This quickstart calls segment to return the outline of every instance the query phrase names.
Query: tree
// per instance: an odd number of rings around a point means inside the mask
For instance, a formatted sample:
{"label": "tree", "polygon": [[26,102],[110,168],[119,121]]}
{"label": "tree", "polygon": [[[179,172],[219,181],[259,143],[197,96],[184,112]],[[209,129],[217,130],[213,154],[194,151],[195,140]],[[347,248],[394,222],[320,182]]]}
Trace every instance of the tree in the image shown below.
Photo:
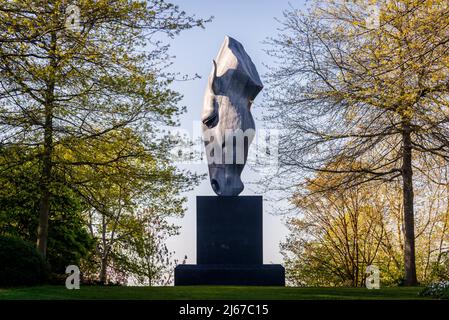
{"label": "tree", "polygon": [[[34,161],[25,160],[34,157],[29,154],[35,151],[24,147],[19,148],[10,147],[0,150],[0,183],[1,187],[0,192],[0,235],[18,237],[30,243],[35,243],[37,238],[37,227],[39,218],[36,214],[38,210],[40,196],[39,183],[39,165],[35,157]],[[51,186],[51,190],[58,190],[52,198],[52,213],[48,236],[48,252],[47,259],[51,267],[51,271],[56,274],[64,274],[67,266],[72,264],[79,265],[80,261],[88,256],[94,245],[93,238],[89,235],[83,215],[86,205],[82,198],[64,184],[64,179],[60,176],[55,176]]]}
{"label": "tree", "polygon": [[65,28],[72,12],[67,12],[67,0],[38,0],[10,1],[2,0],[0,4],[0,110],[0,145],[22,145],[37,148],[40,160],[40,213],[37,242],[38,249],[44,257],[47,250],[48,225],[51,209],[52,190],[51,185],[57,171],[68,177],[73,177],[72,168],[82,165],[105,166],[124,158],[132,158],[133,154],[123,153],[112,159],[104,158],[95,163],[72,163],[60,158],[55,150],[63,148],[76,154],[82,152],[76,148],[84,141],[102,140],[111,131],[131,127],[142,135],[153,132],[157,123],[174,124],[174,118],[180,111],[176,105],[180,96],[167,87],[174,78],[163,73],[163,68],[168,64],[167,47],[154,39],[159,34],[173,37],[183,30],[202,25],[206,21],[188,16],[176,6],[162,0],[142,1],[114,0],[80,0],[77,4],[80,14],[80,29]]}
{"label": "tree", "polygon": [[[308,189],[296,191],[293,200],[295,205],[302,213],[300,217],[291,217],[288,222],[290,234],[282,246],[289,281],[295,285],[330,286],[341,285],[364,286],[366,266],[373,264],[379,266],[382,286],[403,284],[403,242],[404,234],[401,227],[402,221],[401,185],[399,181],[387,183],[381,182],[371,182],[348,189],[336,189],[318,193],[313,193],[316,184],[320,185],[326,180],[338,178],[333,173],[321,173],[309,184]],[[416,242],[417,276],[421,284],[447,279],[449,273],[447,268],[448,238],[447,228],[449,215],[447,199],[447,166],[443,168],[432,168],[433,182],[426,175],[415,175],[417,209]]]}
{"label": "tree", "polygon": [[288,273],[292,281],[301,285],[348,285],[356,287],[365,285],[365,270],[368,265],[376,264],[383,269],[384,265],[380,257],[389,229],[385,225],[386,216],[384,212],[390,209],[388,199],[381,191],[374,195],[369,192],[370,188],[375,187],[380,191],[379,186],[374,184],[343,190],[334,190],[323,193],[316,193],[312,196],[315,183],[320,184],[319,179],[327,180],[335,177],[327,173],[320,173],[316,179],[309,184],[308,190],[296,192],[293,199],[295,205],[302,210],[302,216],[290,219],[288,226],[292,234],[282,246],[284,255],[286,256]]}
{"label": "tree", "polygon": [[[314,2],[309,11],[303,13],[293,8],[285,12],[280,34],[269,42],[271,46],[267,51],[279,62],[271,69],[267,99],[268,111],[266,119],[272,123],[281,123],[284,132],[280,142],[280,178],[288,174],[289,185],[300,187],[311,178],[311,173],[327,172],[342,176],[315,187],[315,192],[339,188],[348,188],[372,181],[394,181],[399,179],[402,183],[404,243],[404,276],[406,285],[417,284],[415,256],[415,220],[413,178],[414,169],[425,172],[425,168],[418,168],[415,159],[425,156],[447,162],[449,149],[448,120],[448,51],[449,33],[447,29],[449,6],[446,1],[433,1],[403,0],[382,2],[379,12],[380,25],[374,29],[367,23],[368,1],[327,0]],[[296,180],[291,173],[296,168]]]}
{"label": "tree", "polygon": [[[110,132],[104,135],[104,141],[96,139],[86,140],[76,148],[76,153],[72,150],[60,148],[66,162],[80,164],[72,170],[73,176],[69,178],[77,193],[89,206],[85,213],[91,236],[97,240],[95,257],[99,265],[99,282],[108,283],[108,271],[111,267],[124,276],[131,272],[130,268],[131,264],[136,265],[140,256],[130,255],[136,253],[141,254],[141,250],[153,259],[156,254],[149,254],[156,246],[160,247],[163,243],[154,241],[146,233],[157,220],[159,224],[155,236],[164,235],[164,240],[177,229],[164,220],[169,217],[181,217],[184,211],[183,205],[185,198],[180,196],[180,192],[187,190],[198,182],[199,177],[188,172],[180,172],[172,165],[169,151],[172,146],[171,141],[164,139],[160,140],[155,137],[149,141],[145,141],[131,129],[123,129]],[[96,163],[101,163],[106,159],[118,159],[106,165],[95,166]],[[120,157],[121,154],[132,154],[132,157]],[[148,248],[141,248],[147,244]]]}
{"label": "tree", "polygon": [[166,214],[163,210],[159,211],[154,205],[152,208],[143,210],[134,217],[136,226],[135,231],[121,243],[116,253],[114,258],[117,262],[118,268],[126,271],[127,274],[137,280],[138,284],[145,284],[149,286],[162,285],[170,285],[173,280],[173,269],[175,264],[177,264],[177,260],[172,260],[174,252],[170,252],[166,244],[166,240],[170,237],[179,234],[179,227],[169,223],[166,219]]}

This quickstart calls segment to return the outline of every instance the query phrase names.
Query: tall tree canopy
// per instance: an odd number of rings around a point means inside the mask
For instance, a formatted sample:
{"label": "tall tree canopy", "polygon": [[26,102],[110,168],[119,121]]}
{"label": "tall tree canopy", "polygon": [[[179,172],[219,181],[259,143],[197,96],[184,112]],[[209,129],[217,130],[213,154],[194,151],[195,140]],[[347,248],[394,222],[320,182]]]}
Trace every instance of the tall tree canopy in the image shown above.
{"label": "tall tree canopy", "polygon": [[[449,82],[447,77],[449,65],[449,2],[441,0],[396,0],[379,2],[379,17],[368,17],[370,1],[326,0],[313,1],[308,11],[302,12],[293,8],[285,11],[279,36],[271,40],[268,52],[277,59],[278,64],[272,69],[267,98],[268,111],[267,118],[270,122],[280,123],[284,131],[280,146],[280,177],[288,176],[289,185],[302,186],[304,182],[310,181],[311,173],[326,172],[340,175],[339,179],[318,180],[323,184],[313,187],[314,192],[334,189],[339,187],[348,188],[373,180],[387,181],[398,180],[402,182],[405,284],[412,285],[417,284],[415,258],[415,225],[413,179],[413,170],[425,171],[432,166],[445,166],[449,157]],[[417,165],[416,158],[425,159],[426,166]],[[379,18],[379,25],[371,25],[372,18]]]}
{"label": "tall tree canopy", "polygon": [[[17,1],[1,0],[0,5],[0,146],[19,145],[37,149],[40,162],[40,214],[37,243],[40,253],[46,256],[48,227],[52,195],[51,185],[57,173],[65,177],[70,186],[79,166],[104,167],[126,158],[137,158],[143,154],[150,153],[157,159],[157,148],[147,148],[136,154],[134,148],[125,148],[88,159],[79,156],[89,149],[85,146],[101,140],[104,148],[116,148],[114,139],[109,140],[107,135],[111,132],[128,128],[139,134],[143,141],[155,141],[156,124],[173,124],[180,109],[176,106],[180,96],[168,87],[173,78],[162,71],[169,62],[166,46],[160,42],[160,33],[171,38],[183,30],[202,25],[205,21],[187,15],[177,7],[162,0],[140,1],[118,0],[81,0],[74,2],[77,11],[64,0],[29,0]],[[77,24],[78,18],[72,15],[79,11],[79,29],[69,27]],[[94,153],[100,150],[90,149]]]}

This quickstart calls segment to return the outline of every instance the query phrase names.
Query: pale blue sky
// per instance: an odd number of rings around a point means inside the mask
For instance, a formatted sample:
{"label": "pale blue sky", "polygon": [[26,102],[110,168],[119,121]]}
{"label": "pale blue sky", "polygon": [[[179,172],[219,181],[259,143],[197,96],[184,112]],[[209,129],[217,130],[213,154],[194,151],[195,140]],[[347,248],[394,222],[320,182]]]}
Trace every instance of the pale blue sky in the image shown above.
{"label": "pale blue sky", "polygon": [[[280,18],[283,10],[289,7],[289,3],[295,7],[303,6],[304,0],[202,0],[172,0],[171,2],[179,5],[181,9],[190,14],[205,18],[211,16],[215,17],[212,22],[207,24],[205,30],[197,29],[186,31],[172,41],[170,53],[175,56],[174,63],[170,70],[189,75],[197,74],[201,76],[199,80],[180,82],[176,82],[173,88],[185,96],[181,104],[187,106],[188,112],[181,118],[181,127],[192,132],[193,121],[199,121],[202,105],[203,95],[209,73],[211,69],[212,61],[216,56],[225,36],[229,35],[242,43],[255,64],[263,81],[266,70],[262,64],[270,64],[270,59],[263,51],[265,46],[262,42],[268,37],[276,35],[279,24],[275,21],[275,17]],[[187,211],[183,219],[177,219],[175,223],[182,226],[180,235],[169,240],[169,248],[176,251],[176,257],[180,259],[186,254],[188,257],[187,263],[196,263],[196,203],[195,196],[200,195],[214,195],[207,178],[193,191],[188,193]],[[264,201],[264,263],[282,263],[282,257],[279,252],[279,243],[287,236],[287,230],[282,221],[282,217],[272,214],[280,204]],[[252,111],[256,120],[256,129],[265,127],[260,118],[260,95],[256,101],[256,108]],[[257,180],[257,175],[247,167],[244,171],[242,177],[243,182]],[[205,164],[185,167],[201,173],[208,172]],[[246,184],[242,195],[248,195],[257,194],[257,190]]]}

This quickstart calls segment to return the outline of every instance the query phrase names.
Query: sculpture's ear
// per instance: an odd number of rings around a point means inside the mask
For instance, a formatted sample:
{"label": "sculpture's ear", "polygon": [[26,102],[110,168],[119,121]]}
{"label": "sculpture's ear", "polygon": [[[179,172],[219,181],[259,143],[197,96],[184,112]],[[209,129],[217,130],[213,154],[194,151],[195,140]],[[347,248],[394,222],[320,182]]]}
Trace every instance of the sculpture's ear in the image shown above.
{"label": "sculpture's ear", "polygon": [[219,93],[219,87],[217,73],[217,65],[215,60],[213,60],[213,73],[211,77],[209,77],[209,83],[208,85],[211,91],[214,95],[218,95]]}

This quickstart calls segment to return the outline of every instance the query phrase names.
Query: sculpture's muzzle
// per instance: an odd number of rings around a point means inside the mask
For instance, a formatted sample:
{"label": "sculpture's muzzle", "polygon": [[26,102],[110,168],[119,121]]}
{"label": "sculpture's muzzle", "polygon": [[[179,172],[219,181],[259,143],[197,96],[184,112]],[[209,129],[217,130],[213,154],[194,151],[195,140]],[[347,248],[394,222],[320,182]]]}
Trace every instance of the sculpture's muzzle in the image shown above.
{"label": "sculpture's muzzle", "polygon": [[227,164],[221,164],[217,165],[209,165],[209,173],[211,185],[214,191],[217,195],[224,196],[229,196],[236,195],[240,194],[243,190],[244,186],[241,180],[241,173],[243,169],[243,165]]}

